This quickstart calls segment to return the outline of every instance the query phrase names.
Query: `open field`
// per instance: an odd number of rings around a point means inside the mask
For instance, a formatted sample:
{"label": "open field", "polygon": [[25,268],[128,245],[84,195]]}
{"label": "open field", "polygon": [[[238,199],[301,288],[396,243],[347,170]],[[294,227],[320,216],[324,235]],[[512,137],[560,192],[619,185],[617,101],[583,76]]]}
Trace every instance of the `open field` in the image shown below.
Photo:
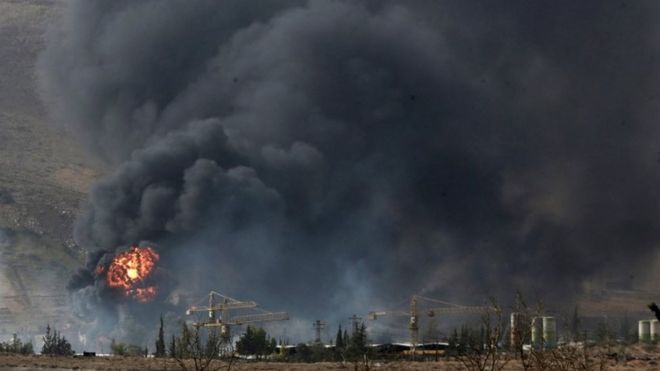
{"label": "open field", "polygon": [[[97,370],[179,370],[182,368],[172,359],[164,359],[133,357],[67,357],[0,355],[0,369],[18,367],[33,369],[47,368]],[[642,347],[637,346],[626,349],[623,353],[610,352],[604,365],[604,370],[658,370],[660,366],[660,354],[658,346]],[[297,370],[301,371],[324,370],[355,370],[356,365],[352,363],[332,362],[310,363],[256,362],[240,361],[234,361],[231,365],[223,362],[215,362],[212,369],[223,370]],[[369,369],[376,370],[466,370],[460,361],[455,359],[443,360],[436,362],[377,361],[370,362]],[[509,361],[503,370],[518,370],[522,369],[520,362],[516,360]],[[364,365],[360,363],[356,366],[358,370],[365,370]],[[188,361],[188,369],[195,369],[192,361]],[[594,362],[595,370],[599,365]]]}

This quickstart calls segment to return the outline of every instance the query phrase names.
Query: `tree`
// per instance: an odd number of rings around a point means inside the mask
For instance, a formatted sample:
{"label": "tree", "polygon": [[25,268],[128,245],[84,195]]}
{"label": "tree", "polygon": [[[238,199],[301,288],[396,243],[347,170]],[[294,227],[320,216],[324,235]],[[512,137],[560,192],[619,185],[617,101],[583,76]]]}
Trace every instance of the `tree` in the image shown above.
{"label": "tree", "polygon": [[144,355],[144,349],[140,346],[132,344],[128,344],[120,342],[118,342],[113,338],[110,346],[112,354],[118,356],[140,356]]}
{"label": "tree", "polygon": [[444,355],[451,356],[455,356],[457,353],[459,345],[459,338],[457,329],[454,329],[451,336],[449,337],[447,350]]}
{"label": "tree", "polygon": [[[202,371],[213,369],[213,361],[219,357],[223,341],[222,335],[218,333],[218,329],[208,330],[206,345],[202,344],[200,333],[200,327],[194,326],[191,331],[185,323],[182,325],[182,334],[175,346],[177,349],[175,359],[183,371],[188,369],[183,359],[192,359],[195,370]],[[231,363],[232,357],[228,366],[231,367]]]}
{"label": "tree", "polygon": [[176,339],[174,335],[172,335],[171,342],[170,341],[169,355],[171,358],[175,358],[177,356]]}
{"label": "tree", "polygon": [[125,344],[116,342],[117,341],[113,338],[111,341],[110,350],[111,348],[111,354],[121,356],[125,356],[127,352],[126,349]]}
{"label": "tree", "polygon": [[629,343],[634,342],[636,338],[636,334],[632,331],[633,324],[627,312],[626,313],[620,322],[619,331],[619,335],[621,339],[622,339],[624,343]]}
{"label": "tree", "polygon": [[177,340],[176,349],[177,349],[176,358],[187,359],[185,358],[190,358],[189,345],[192,344],[192,340],[190,330],[186,324],[182,322],[181,335]]}
{"label": "tree", "polygon": [[75,354],[75,353],[72,349],[71,345],[65,337],[60,335],[56,330],[52,330],[47,324],[46,333],[43,338],[44,344],[40,353],[50,355],[60,355],[69,356]]}
{"label": "tree", "polygon": [[574,309],[571,321],[571,330],[572,340],[574,341],[578,341],[580,337],[580,326],[581,328],[579,313],[577,303],[574,308]]}
{"label": "tree", "polygon": [[268,352],[269,354],[273,354],[276,353],[277,349],[277,343],[275,339],[276,338],[271,338],[270,341]]}
{"label": "tree", "polygon": [[344,348],[343,336],[341,326],[341,324],[340,323],[337,333],[335,343],[336,349],[340,350]]}
{"label": "tree", "polygon": [[244,333],[236,344],[237,352],[244,355],[255,355],[259,358],[267,354],[271,353],[270,344],[266,331],[261,328],[255,328],[249,325]]}
{"label": "tree", "polygon": [[502,355],[501,344],[506,322],[503,316],[502,311],[493,298],[492,298],[490,308],[482,313],[481,325],[478,333],[475,331],[470,331],[467,327],[462,331],[461,342],[464,343],[463,336],[469,337],[469,341],[461,346],[459,350],[458,359],[468,371],[501,370],[507,365],[508,359]]}
{"label": "tree", "polygon": [[29,343],[26,343],[21,347],[20,352],[22,354],[34,354],[34,351],[32,342],[27,342]]}
{"label": "tree", "polygon": [[367,340],[366,327],[363,322],[354,332],[351,337],[347,347],[347,356],[352,359],[356,360],[362,358],[367,352]]}
{"label": "tree", "polygon": [[654,314],[659,321],[660,319],[660,307],[654,302],[653,302],[647,306]]}
{"label": "tree", "polygon": [[287,356],[287,345],[280,337],[279,344],[280,348],[279,353],[279,358],[283,360],[285,360]]}
{"label": "tree", "polygon": [[333,354],[321,343],[314,343],[309,347],[310,353],[310,362],[317,362],[332,361]]}
{"label": "tree", "polygon": [[440,333],[438,329],[437,321],[435,317],[433,317],[429,320],[428,324],[427,329],[423,337],[423,340],[427,342],[438,342],[440,337]]}
{"label": "tree", "polygon": [[296,350],[293,359],[298,362],[311,362],[312,358],[312,351],[309,346],[303,343],[300,343],[296,345]]}
{"label": "tree", "polygon": [[5,342],[0,343],[0,351],[8,353],[19,354],[23,354],[25,355],[34,353],[33,347],[31,342],[24,343],[20,340],[16,334],[13,334],[11,341]]}
{"label": "tree", "polygon": [[594,337],[597,343],[601,344],[605,344],[610,342],[611,338],[611,332],[609,326],[607,322],[607,318],[602,318],[597,324],[596,328],[594,332]]}
{"label": "tree", "polygon": [[46,328],[46,332],[43,338],[44,343],[42,349],[42,354],[55,354],[55,347],[56,345],[55,334],[51,333],[51,329],[49,323]]}
{"label": "tree", "polygon": [[159,329],[158,338],[155,343],[155,356],[158,357],[164,357],[166,354],[165,346],[164,333],[164,326],[162,314],[161,313],[160,320],[160,325]]}

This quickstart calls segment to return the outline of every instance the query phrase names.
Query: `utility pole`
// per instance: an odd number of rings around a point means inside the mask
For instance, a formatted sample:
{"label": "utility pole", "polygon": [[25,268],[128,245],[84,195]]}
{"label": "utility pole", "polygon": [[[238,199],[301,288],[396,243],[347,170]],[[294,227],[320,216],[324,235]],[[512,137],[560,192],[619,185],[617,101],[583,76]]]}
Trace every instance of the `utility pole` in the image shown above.
{"label": "utility pole", "polygon": [[315,330],[315,338],[314,343],[317,344],[321,344],[321,330],[325,328],[326,327],[326,323],[325,322],[320,320],[316,320],[315,322],[314,320],[313,326]]}
{"label": "utility pole", "polygon": [[363,319],[354,314],[354,315],[348,318],[352,321],[353,333],[357,333],[360,321]]}
{"label": "utility pole", "polygon": [[416,348],[418,340],[418,333],[419,329],[418,324],[417,299],[417,297],[413,296],[411,301],[410,314],[410,321],[409,330],[410,330],[412,358],[414,360],[415,358]]}

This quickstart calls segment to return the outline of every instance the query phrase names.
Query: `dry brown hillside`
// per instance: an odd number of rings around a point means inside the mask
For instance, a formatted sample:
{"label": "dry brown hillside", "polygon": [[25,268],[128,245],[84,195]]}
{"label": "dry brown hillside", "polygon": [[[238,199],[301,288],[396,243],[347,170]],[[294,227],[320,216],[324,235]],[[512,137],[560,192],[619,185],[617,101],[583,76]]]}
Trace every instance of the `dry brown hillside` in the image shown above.
{"label": "dry brown hillside", "polygon": [[[58,129],[48,125],[44,108],[40,103],[36,86],[34,66],[39,52],[44,44],[43,37],[58,8],[57,1],[22,0],[18,1],[0,0],[0,276],[0,339],[23,327],[30,333],[40,326],[66,302],[61,298],[51,296],[63,295],[68,275],[82,260],[81,250],[72,242],[71,227],[78,208],[97,171],[74,140]],[[35,316],[44,316],[41,321],[34,321]]]}

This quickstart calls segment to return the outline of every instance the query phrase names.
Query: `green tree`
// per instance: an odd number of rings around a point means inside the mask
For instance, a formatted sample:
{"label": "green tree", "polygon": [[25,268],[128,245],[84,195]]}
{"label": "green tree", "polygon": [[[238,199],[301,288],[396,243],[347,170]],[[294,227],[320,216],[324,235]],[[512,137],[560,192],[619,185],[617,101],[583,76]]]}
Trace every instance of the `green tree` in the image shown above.
{"label": "green tree", "polygon": [[574,341],[578,341],[580,336],[580,326],[581,328],[579,313],[577,303],[574,308],[574,309],[571,321],[571,330],[572,340]]}
{"label": "green tree", "polygon": [[450,356],[454,356],[458,354],[459,340],[458,332],[457,329],[454,329],[451,336],[449,337],[447,350],[444,355]]}
{"label": "green tree", "polygon": [[34,354],[34,351],[32,342],[27,342],[29,343],[25,343],[21,348],[20,353],[23,354],[27,355],[28,354]]}
{"label": "green tree", "polygon": [[172,335],[170,344],[169,353],[169,357],[171,358],[175,358],[177,355],[176,339],[174,335]]}
{"label": "green tree", "polygon": [[348,344],[347,350],[347,354],[350,359],[359,359],[367,353],[367,340],[366,327],[363,322],[355,331],[352,335]]}
{"label": "green tree", "polygon": [[332,361],[332,355],[324,345],[320,343],[314,343],[309,347],[310,351],[310,362],[321,362]]}
{"label": "green tree", "polygon": [[294,361],[301,362],[311,362],[312,360],[312,351],[309,346],[303,343],[298,343],[300,344],[297,344],[295,353],[293,357]]}
{"label": "green tree", "polygon": [[594,331],[594,336],[596,341],[601,344],[608,343],[611,339],[611,332],[606,318],[602,318],[598,323]]}
{"label": "green tree", "polygon": [[14,333],[10,342],[6,343],[2,343],[1,347],[4,351],[8,353],[19,354],[34,354],[33,348],[31,342],[23,343],[19,337]]}
{"label": "green tree", "polygon": [[191,344],[193,339],[191,335],[190,330],[185,323],[182,323],[181,336],[177,339],[177,343],[175,348],[177,349],[177,358],[185,359],[191,357],[189,344]]}
{"label": "green tree", "polygon": [[244,355],[255,355],[259,358],[270,353],[270,343],[266,331],[261,328],[255,328],[249,325],[244,333],[236,344],[237,352]]}
{"label": "green tree", "polygon": [[277,343],[275,339],[276,338],[270,338],[270,342],[268,352],[269,354],[273,354],[276,353],[277,349]]}
{"label": "green tree", "polygon": [[60,335],[56,330],[52,329],[47,324],[46,333],[43,338],[44,342],[41,353],[49,355],[62,355],[67,356],[75,354],[75,353],[72,349],[71,345],[65,337]]}
{"label": "green tree", "polygon": [[44,343],[42,349],[42,354],[54,354],[55,350],[56,342],[54,333],[52,333],[51,326],[50,328],[49,323],[46,328],[46,332],[43,338]]}
{"label": "green tree", "polygon": [[428,325],[426,331],[422,339],[426,342],[435,342],[439,341],[440,335],[438,328],[437,322],[435,317],[433,317],[429,320]]}
{"label": "green tree", "polygon": [[110,350],[111,348],[111,354],[119,356],[123,356],[127,355],[127,352],[125,344],[118,342],[113,338],[111,341]]}
{"label": "green tree", "polygon": [[161,313],[160,320],[160,325],[159,329],[158,338],[155,343],[155,356],[158,357],[164,357],[166,354],[165,346],[164,331],[164,324],[162,315]]}
{"label": "green tree", "polygon": [[342,331],[341,325],[340,323],[337,333],[335,343],[336,349],[340,350],[344,348],[343,336]]}
{"label": "green tree", "polygon": [[141,348],[143,347],[137,345],[118,342],[114,339],[112,339],[111,344],[111,354],[119,356],[143,356],[145,348]]}

